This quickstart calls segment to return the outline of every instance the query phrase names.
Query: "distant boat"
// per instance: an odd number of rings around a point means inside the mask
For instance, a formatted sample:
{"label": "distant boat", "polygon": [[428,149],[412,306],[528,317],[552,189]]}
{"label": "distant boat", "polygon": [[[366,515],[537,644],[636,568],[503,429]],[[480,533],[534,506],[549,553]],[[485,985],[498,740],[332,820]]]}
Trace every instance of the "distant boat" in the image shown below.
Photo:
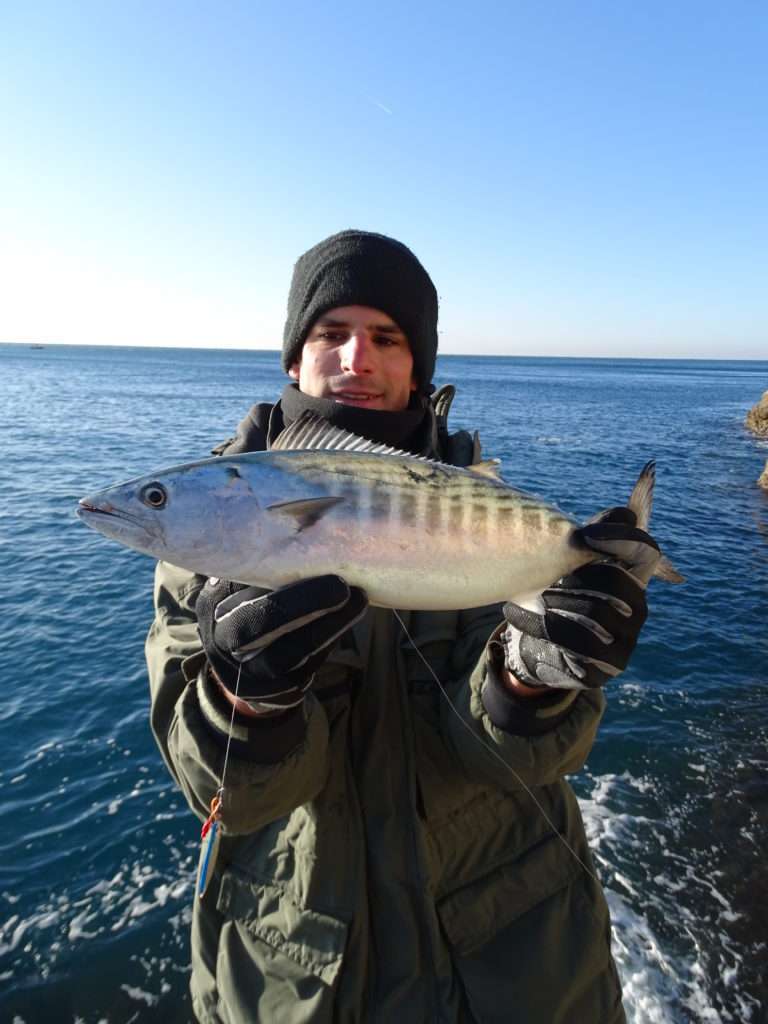
{"label": "distant boat", "polygon": [[32,349],[43,349],[45,346],[43,344],[39,344],[35,343],[37,344],[30,344],[29,348]]}

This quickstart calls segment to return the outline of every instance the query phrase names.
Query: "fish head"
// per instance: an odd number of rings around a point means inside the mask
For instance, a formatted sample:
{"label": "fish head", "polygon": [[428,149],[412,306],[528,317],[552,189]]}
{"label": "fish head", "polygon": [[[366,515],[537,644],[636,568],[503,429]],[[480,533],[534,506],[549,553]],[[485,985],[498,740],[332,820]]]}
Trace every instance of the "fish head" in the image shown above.
{"label": "fish head", "polygon": [[[249,521],[252,542],[259,529],[259,517],[251,513],[258,503],[247,478],[228,459],[215,458],[173,467],[111,486],[86,496],[79,502],[76,513],[85,523],[107,537],[135,550],[202,574],[235,578],[243,555],[236,542],[242,538],[242,529],[233,528],[245,519]],[[250,507],[251,515],[244,515],[244,503]]]}

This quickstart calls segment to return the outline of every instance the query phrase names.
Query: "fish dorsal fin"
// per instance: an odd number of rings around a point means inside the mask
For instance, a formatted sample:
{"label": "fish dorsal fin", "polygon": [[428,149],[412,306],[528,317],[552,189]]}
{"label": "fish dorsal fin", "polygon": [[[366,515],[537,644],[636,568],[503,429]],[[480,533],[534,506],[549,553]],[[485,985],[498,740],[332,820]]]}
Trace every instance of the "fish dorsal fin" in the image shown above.
{"label": "fish dorsal fin", "polygon": [[423,458],[381,443],[370,441],[342,428],[336,426],[314,413],[305,411],[297,420],[280,433],[271,446],[271,450],[323,450],[354,451],[387,455],[401,456],[429,461]]}
{"label": "fish dorsal fin", "polygon": [[471,472],[495,480],[500,480],[499,468],[500,462],[498,459],[489,459],[465,467]]}

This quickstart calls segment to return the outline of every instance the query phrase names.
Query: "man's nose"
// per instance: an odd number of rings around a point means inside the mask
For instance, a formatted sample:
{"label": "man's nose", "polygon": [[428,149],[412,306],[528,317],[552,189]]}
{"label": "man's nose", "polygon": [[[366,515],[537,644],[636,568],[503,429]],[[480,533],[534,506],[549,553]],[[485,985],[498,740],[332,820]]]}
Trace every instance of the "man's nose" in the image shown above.
{"label": "man's nose", "polygon": [[343,370],[356,374],[372,373],[374,368],[373,364],[374,348],[371,337],[367,331],[357,331],[352,333],[342,347],[341,356],[341,366]]}

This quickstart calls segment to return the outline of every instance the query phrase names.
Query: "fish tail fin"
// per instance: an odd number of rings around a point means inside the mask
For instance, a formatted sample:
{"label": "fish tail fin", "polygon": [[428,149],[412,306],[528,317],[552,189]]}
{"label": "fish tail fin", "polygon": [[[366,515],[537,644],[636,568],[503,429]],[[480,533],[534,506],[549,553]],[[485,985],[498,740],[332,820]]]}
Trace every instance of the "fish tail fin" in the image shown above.
{"label": "fish tail fin", "polygon": [[655,460],[649,460],[642,469],[628,501],[628,507],[635,513],[637,520],[636,524],[639,528],[648,531],[653,501],[653,494],[655,482]]}
{"label": "fish tail fin", "polygon": [[[628,501],[628,506],[635,514],[637,518],[637,526],[641,529],[648,531],[653,501],[653,494],[656,476],[655,471],[655,460],[650,460],[642,469]],[[685,582],[685,577],[678,572],[668,558],[662,554],[655,566],[652,575],[670,583],[677,584]]]}

